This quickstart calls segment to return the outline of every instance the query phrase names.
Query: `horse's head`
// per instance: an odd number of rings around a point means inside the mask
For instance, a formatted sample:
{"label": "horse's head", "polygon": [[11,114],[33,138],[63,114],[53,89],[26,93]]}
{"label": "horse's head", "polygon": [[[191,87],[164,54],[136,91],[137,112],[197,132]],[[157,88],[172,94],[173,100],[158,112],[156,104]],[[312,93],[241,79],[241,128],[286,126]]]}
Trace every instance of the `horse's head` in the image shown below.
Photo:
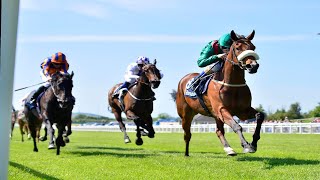
{"label": "horse's head", "polygon": [[67,74],[62,74],[58,72],[52,75],[51,86],[54,94],[57,100],[60,107],[61,108],[66,108],[71,106],[74,105],[74,99],[72,95],[73,82],[72,79],[74,74],[72,71],[71,75]]}
{"label": "horse's head", "polygon": [[151,85],[150,86],[154,89],[158,88],[160,84],[161,75],[159,70],[157,69],[156,64],[157,62],[155,58],[154,63],[147,64],[142,67],[142,73],[144,73],[146,78],[148,82],[144,82]]}
{"label": "horse's head", "polygon": [[227,59],[229,61],[234,65],[238,65],[241,69],[247,70],[250,74],[256,73],[260,65],[256,62],[259,58],[258,54],[255,53],[255,47],[252,43],[251,41],[254,37],[255,33],[254,29],[251,34],[246,37],[241,35],[238,35],[232,30],[230,34],[233,41]]}

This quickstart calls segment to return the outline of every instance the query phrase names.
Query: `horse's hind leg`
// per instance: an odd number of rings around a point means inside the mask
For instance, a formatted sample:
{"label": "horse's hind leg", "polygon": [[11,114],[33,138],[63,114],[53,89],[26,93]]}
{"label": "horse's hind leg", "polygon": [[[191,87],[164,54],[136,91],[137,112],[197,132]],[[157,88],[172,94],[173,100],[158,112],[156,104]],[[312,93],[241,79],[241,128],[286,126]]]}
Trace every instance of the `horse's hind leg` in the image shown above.
{"label": "horse's hind leg", "polygon": [[34,147],[33,151],[36,152],[38,152],[37,143],[36,141],[37,139],[36,127],[33,125],[30,126],[31,134],[31,135],[33,139]]}
{"label": "horse's hind leg", "polygon": [[63,133],[65,130],[65,125],[61,125],[57,124],[58,131],[58,135],[56,140],[56,144],[57,150],[56,155],[60,155],[60,147],[64,147],[65,145],[65,143],[63,139]]}
{"label": "horse's hind leg", "polygon": [[47,139],[47,135],[48,131],[47,133],[47,128],[45,125],[44,130],[44,136],[42,136],[38,139],[41,141],[46,141]]}
{"label": "horse's hind leg", "polygon": [[224,151],[228,154],[226,155],[234,156],[238,154],[231,148],[224,135],[225,133],[224,127],[224,123],[219,119],[218,120],[217,118],[216,123],[217,128],[216,133],[222,144],[224,148]]}
{"label": "horse's hind leg", "polygon": [[131,143],[131,141],[128,135],[127,134],[125,124],[123,122],[121,115],[121,111],[120,109],[116,109],[112,108],[112,111],[116,119],[119,123],[119,127],[120,129],[124,134],[124,142],[127,143]]}

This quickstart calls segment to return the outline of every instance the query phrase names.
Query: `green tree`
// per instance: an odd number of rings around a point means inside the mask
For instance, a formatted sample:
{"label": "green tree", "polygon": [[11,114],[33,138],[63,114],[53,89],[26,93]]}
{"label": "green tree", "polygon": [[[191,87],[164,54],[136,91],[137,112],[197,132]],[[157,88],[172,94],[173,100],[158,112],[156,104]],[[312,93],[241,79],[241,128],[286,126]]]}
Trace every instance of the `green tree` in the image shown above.
{"label": "green tree", "polygon": [[173,117],[169,115],[170,114],[164,113],[160,113],[157,118],[158,119],[170,119]]}
{"label": "green tree", "polygon": [[259,106],[255,108],[257,111],[262,112],[266,114],[266,112],[262,105],[260,103]]}
{"label": "green tree", "polygon": [[268,118],[267,116],[268,120],[284,120],[287,115],[286,111],[283,107],[282,109],[277,109],[275,113],[269,113]]}
{"label": "green tree", "polygon": [[288,118],[291,119],[301,119],[302,117],[301,111],[301,107],[299,103],[297,102],[292,104],[291,104],[289,109],[287,113],[286,113]]}
{"label": "green tree", "polygon": [[311,111],[310,111],[309,115],[312,117],[320,117],[320,101],[318,104],[318,106],[317,106]]}

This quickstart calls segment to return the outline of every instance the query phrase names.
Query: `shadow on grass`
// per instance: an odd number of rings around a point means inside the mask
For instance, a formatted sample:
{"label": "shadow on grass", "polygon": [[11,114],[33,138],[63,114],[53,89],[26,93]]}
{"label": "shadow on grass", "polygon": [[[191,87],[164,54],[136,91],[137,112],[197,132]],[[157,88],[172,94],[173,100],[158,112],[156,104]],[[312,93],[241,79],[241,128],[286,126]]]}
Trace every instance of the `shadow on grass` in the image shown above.
{"label": "shadow on grass", "polygon": [[34,176],[39,177],[37,178],[48,180],[58,180],[58,178],[53,177],[40,172],[25,166],[14,162],[12,162],[10,160],[9,165],[19,169],[23,171],[33,175]]}
{"label": "shadow on grass", "polygon": [[[75,155],[86,156],[110,156],[121,157],[138,158],[143,158],[151,156],[156,156],[152,154],[132,153],[117,153],[113,152],[97,151],[69,151],[68,153]],[[127,150],[130,151],[130,149]]]}
{"label": "shadow on grass", "polygon": [[240,157],[236,160],[239,161],[253,161],[264,162],[265,166],[265,169],[270,169],[277,166],[297,165],[320,165],[320,161],[316,160],[307,160],[291,158],[279,158],[261,157]]}
{"label": "shadow on grass", "polygon": [[108,150],[113,150],[128,151],[132,151],[143,150],[143,148],[129,148],[113,147],[97,146],[79,146],[76,148],[81,149],[93,149]]}

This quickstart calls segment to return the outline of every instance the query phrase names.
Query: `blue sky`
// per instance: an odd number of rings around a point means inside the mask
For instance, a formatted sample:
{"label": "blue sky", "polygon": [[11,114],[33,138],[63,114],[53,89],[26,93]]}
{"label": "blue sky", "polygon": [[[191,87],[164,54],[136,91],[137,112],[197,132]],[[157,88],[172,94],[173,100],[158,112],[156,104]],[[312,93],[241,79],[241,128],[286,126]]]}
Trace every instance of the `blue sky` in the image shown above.
{"label": "blue sky", "polygon": [[[305,1],[274,0],[264,1],[230,1],[200,0],[191,2],[180,0],[81,0],[74,1],[62,0],[44,1],[40,0],[20,0],[20,7],[14,90],[19,88],[42,82],[39,74],[41,61],[45,58],[58,51],[65,53],[70,65],[69,71],[75,71],[73,93],[76,98],[76,105],[73,112],[88,112],[113,117],[108,110],[107,95],[108,90],[115,84],[124,81],[123,75],[127,65],[141,55],[158,60],[158,67],[164,73],[164,77],[159,88],[155,90],[157,99],[154,103],[154,117],[161,113],[167,113],[173,116],[177,116],[175,105],[170,96],[171,90],[177,88],[178,81],[186,74],[192,72],[199,72],[203,69],[197,67],[196,62],[201,50],[206,43],[232,30],[240,34],[248,35],[253,29],[257,32],[253,42],[260,57],[260,67],[257,73],[253,75],[246,73],[247,83],[251,89],[253,99],[252,106],[257,107],[260,103],[268,111],[274,111],[279,108],[288,108],[292,103],[299,102],[303,112],[313,109],[320,101],[319,69],[320,65],[320,36],[316,36],[320,29],[320,25],[316,18],[320,17],[320,2],[315,0]],[[14,92],[13,102],[16,107],[20,107],[19,101],[23,96],[34,88]]]}

